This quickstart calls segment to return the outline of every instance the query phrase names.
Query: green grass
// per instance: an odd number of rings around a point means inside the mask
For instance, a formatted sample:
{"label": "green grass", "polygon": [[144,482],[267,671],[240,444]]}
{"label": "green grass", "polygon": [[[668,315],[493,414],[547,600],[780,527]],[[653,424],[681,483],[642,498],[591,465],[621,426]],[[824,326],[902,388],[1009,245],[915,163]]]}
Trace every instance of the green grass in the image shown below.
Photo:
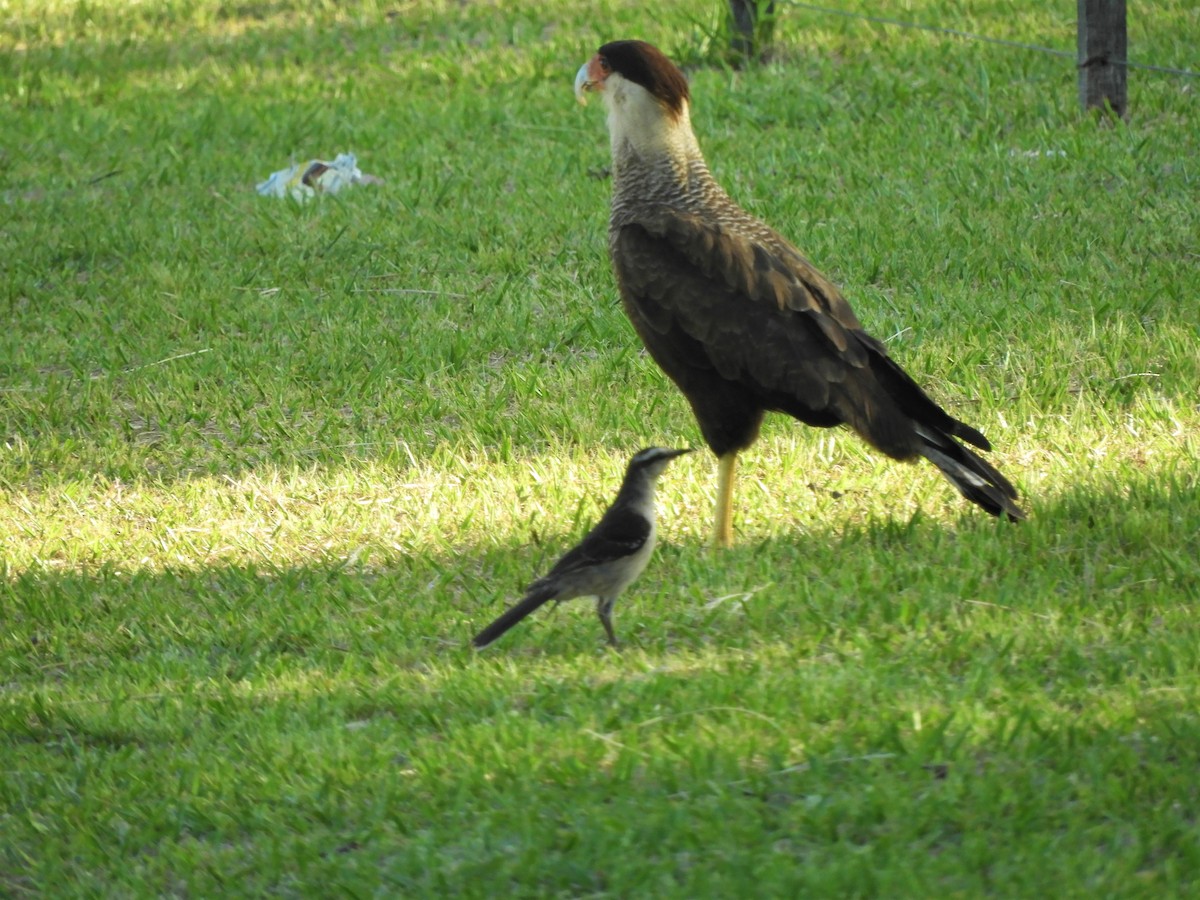
{"label": "green grass", "polygon": [[[602,112],[573,104],[573,72],[607,38],[643,35],[682,59],[710,59],[717,4],[544,3],[53,2],[14,0],[0,22],[0,549],[0,896],[430,895],[1187,897],[1198,890],[1200,599],[1200,142],[1193,79],[1132,72],[1127,124],[1080,112],[1070,61],[784,8],[771,64],[744,72],[694,69],[695,123],[714,170],[739,200],[778,226],[845,287],[861,318],[948,407],[992,438],[995,461],[1021,488],[1031,519],[1011,528],[968,508],[934,471],[885,461],[851,436],[772,420],[744,462],[733,551],[707,551],[715,465],[702,453],[675,463],[661,481],[663,545],[615,613],[625,652],[609,653],[588,603],[543,612],[482,655],[466,641],[595,519],[637,447],[700,443],[685,402],[642,353],[617,304],[605,252],[607,149]],[[925,0],[894,9],[853,2],[846,7],[1071,49],[1070,10]],[[252,185],[287,163],[345,150],[385,183],[302,206],[258,198]],[[1193,69],[1200,14],[1185,0],[1129,11],[1132,58]]]}

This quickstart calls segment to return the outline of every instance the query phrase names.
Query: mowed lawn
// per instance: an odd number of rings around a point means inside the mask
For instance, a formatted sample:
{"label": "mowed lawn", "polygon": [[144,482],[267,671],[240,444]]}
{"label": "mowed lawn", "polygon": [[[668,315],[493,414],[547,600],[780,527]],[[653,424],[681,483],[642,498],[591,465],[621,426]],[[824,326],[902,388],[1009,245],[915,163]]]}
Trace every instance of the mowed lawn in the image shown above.
{"label": "mowed lawn", "polygon": [[[720,3],[118,0],[10,0],[0,14],[0,707],[0,896],[579,896],[1184,897],[1200,892],[1200,400],[1200,78],[1133,70],[1128,122],[1079,110],[1073,60],[782,6],[773,58],[741,73],[720,64]],[[690,65],[696,128],[714,171],[737,200],[785,232],[842,287],[866,326],[934,396],[993,440],[992,459],[1020,488],[1028,522],[1000,524],[963,502],[932,468],[890,462],[853,437],[772,418],[740,471],[733,550],[709,550],[716,463],[705,451],[675,462],[660,482],[661,545],[644,576],[615,607],[622,652],[607,650],[590,602],[547,608],[482,654],[468,640],[597,519],[631,453],[646,445],[702,446],[687,404],[642,351],[618,304],[606,253],[608,143],[602,108],[574,104],[572,77],[603,41],[637,35]],[[839,1],[839,8],[1071,50],[1073,4]],[[1191,0],[1129,6],[1132,59],[1195,70],[1200,11]],[[253,185],[287,164],[346,151],[381,182],[306,204],[260,198]]]}

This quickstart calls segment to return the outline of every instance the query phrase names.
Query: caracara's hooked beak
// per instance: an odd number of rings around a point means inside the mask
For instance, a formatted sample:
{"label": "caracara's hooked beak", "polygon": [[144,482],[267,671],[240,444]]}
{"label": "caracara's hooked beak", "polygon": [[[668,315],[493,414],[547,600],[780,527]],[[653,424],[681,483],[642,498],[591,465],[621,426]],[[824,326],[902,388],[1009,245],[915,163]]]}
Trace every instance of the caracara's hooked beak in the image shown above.
{"label": "caracara's hooked beak", "polygon": [[575,79],[574,88],[577,101],[582,105],[586,105],[587,101],[586,93],[590,91],[599,91],[603,89],[603,84],[607,74],[598,54],[579,68]]}

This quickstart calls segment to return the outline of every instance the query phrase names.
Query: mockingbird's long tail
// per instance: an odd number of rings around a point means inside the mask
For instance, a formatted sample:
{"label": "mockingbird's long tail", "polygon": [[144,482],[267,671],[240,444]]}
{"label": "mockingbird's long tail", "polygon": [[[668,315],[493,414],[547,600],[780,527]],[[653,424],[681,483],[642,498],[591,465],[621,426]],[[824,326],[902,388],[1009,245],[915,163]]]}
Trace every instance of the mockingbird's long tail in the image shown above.
{"label": "mockingbird's long tail", "polygon": [[472,644],[478,649],[482,649],[492,643],[530,614],[546,603],[555,598],[557,592],[550,587],[534,584],[522,600],[507,610],[475,636]]}

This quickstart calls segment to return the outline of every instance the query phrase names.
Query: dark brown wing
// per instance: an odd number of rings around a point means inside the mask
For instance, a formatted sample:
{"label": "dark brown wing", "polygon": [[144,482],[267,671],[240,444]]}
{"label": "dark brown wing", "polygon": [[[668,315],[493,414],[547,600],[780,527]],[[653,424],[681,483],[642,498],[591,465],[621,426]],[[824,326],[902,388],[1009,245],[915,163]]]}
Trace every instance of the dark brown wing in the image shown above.
{"label": "dark brown wing", "polygon": [[829,418],[847,422],[884,451],[905,458],[912,449],[911,425],[900,418],[919,421],[987,449],[989,444],[979,432],[947,415],[888,355],[882,344],[866,333],[838,289],[782,238],[770,232],[770,242],[745,236],[695,215],[660,208],[625,226],[613,238],[613,259],[624,294],[651,329],[664,335],[676,328],[697,342],[705,358],[723,377],[754,389],[770,408],[781,409],[814,424],[834,424]]}
{"label": "dark brown wing", "polygon": [[723,377],[764,394],[795,398],[814,411],[824,410],[830,402],[830,386],[846,381],[849,371],[869,366],[867,346],[853,335],[862,329],[838,290],[798,255],[790,258],[697,217],[661,209],[620,229],[613,237],[613,260],[625,297],[653,332],[667,337],[676,328],[702,348],[703,359],[689,360],[694,366],[709,365]]}

